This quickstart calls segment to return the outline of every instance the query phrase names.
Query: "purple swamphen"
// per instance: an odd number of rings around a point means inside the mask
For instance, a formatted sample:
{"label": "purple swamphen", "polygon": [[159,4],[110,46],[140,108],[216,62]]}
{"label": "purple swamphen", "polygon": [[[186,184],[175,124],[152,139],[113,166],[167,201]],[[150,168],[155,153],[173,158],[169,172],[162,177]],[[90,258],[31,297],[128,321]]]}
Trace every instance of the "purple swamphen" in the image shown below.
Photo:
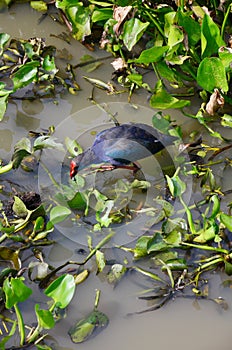
{"label": "purple swamphen", "polygon": [[98,133],[92,146],[72,160],[70,164],[70,177],[73,178],[77,173],[77,172],[90,166],[100,164],[99,169],[111,170],[115,168],[125,168],[135,171],[139,169],[138,165],[133,162],[145,158],[162,150],[167,146],[172,144],[177,138],[172,136],[163,134],[159,132],[151,126],[140,123],[135,123],[133,124],[124,124],[104,130]]}

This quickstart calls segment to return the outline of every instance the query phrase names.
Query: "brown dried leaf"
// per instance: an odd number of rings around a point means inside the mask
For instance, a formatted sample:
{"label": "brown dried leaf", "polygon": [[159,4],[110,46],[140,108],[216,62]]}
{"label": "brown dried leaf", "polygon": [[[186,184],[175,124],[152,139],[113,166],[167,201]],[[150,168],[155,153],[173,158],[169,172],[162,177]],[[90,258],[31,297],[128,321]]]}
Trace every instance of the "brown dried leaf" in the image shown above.
{"label": "brown dried leaf", "polygon": [[210,98],[210,99],[206,106],[206,110],[208,114],[213,116],[218,110],[224,106],[224,99],[221,95],[218,89],[214,89],[214,91]]}
{"label": "brown dried leaf", "polygon": [[123,7],[119,6],[114,8],[113,17],[118,23],[114,25],[114,30],[117,36],[118,34],[119,36],[120,32],[119,30],[121,25],[127,16],[130,11],[131,11],[132,7],[133,6],[127,6]]}

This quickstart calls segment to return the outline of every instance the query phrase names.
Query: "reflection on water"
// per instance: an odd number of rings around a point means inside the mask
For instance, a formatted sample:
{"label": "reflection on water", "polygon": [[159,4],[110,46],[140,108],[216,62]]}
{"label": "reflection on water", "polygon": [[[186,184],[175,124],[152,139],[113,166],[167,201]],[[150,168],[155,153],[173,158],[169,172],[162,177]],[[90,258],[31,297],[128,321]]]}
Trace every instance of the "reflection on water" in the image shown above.
{"label": "reflection on water", "polygon": [[[102,291],[99,310],[107,314],[110,320],[109,326],[97,337],[79,346],[84,350],[95,350],[105,348],[112,350],[125,349],[139,350],[145,347],[151,349],[193,350],[197,347],[201,350],[230,350],[232,341],[231,328],[231,309],[224,311],[210,301],[199,301],[197,306],[192,300],[177,298],[160,310],[130,317],[126,317],[127,313],[147,308],[144,301],[138,301],[136,297],[143,287],[136,284],[132,275],[126,278],[114,289],[108,283],[92,273],[83,285],[78,286],[76,295],[68,311],[68,317],[56,325],[55,329],[51,332],[53,348],[58,350],[73,350],[77,348],[70,340],[67,334],[68,329],[79,319],[85,316],[92,310],[96,287]],[[77,96],[66,95],[55,101],[50,100],[30,102],[26,101],[9,104],[5,118],[0,124],[0,146],[1,158],[10,159],[14,144],[21,138],[26,136],[30,129],[39,131],[52,125],[57,127],[56,136],[63,142],[64,137],[77,138],[85,149],[91,144],[94,137],[90,131],[97,131],[109,124],[109,120],[104,113],[99,111],[95,108],[83,109],[90,106],[89,98],[92,88],[81,76],[85,73],[78,69],[77,76],[82,89]],[[74,56],[73,61],[77,63],[80,57],[89,53],[83,46],[77,43],[68,44],[50,37],[49,33],[58,34],[63,31],[63,27],[47,18],[43,21],[42,25],[37,25],[37,21],[40,15],[27,6],[21,6],[11,8],[10,13],[0,13],[0,31],[7,32],[15,37],[25,38],[36,36],[41,36],[46,38],[49,44],[55,43],[58,47],[68,49]],[[95,96],[97,100],[106,102],[113,112],[119,112],[120,121],[132,121],[150,123],[152,114],[146,109],[135,110],[129,104],[122,104],[128,99],[126,95],[107,96],[104,92],[96,91]],[[50,249],[49,258],[51,264],[57,266],[67,260],[77,260],[77,252],[80,246],[78,237],[74,242],[57,231],[56,236],[58,243]],[[232,301],[231,290],[222,288],[221,281],[226,276],[212,275],[209,280],[211,297],[214,298],[220,295],[226,298],[230,306]],[[106,81],[111,79],[111,70],[110,65],[104,65],[90,75]],[[186,127],[186,134],[194,129],[195,121],[185,119],[176,112],[173,118]],[[136,104],[147,106],[146,97],[140,92],[136,97]],[[21,176],[21,185],[28,185],[28,174]],[[56,165],[61,170],[65,153]],[[104,52],[91,53],[98,57],[104,55]],[[43,185],[48,185],[47,180],[41,179]],[[146,175],[153,176],[147,168]],[[225,185],[230,189],[230,184],[225,180]],[[87,268],[93,269],[92,262]],[[231,170],[225,169],[229,173],[231,177]],[[56,159],[54,152],[51,158]],[[40,294],[37,301],[41,300]],[[30,319],[30,309],[28,313]]]}

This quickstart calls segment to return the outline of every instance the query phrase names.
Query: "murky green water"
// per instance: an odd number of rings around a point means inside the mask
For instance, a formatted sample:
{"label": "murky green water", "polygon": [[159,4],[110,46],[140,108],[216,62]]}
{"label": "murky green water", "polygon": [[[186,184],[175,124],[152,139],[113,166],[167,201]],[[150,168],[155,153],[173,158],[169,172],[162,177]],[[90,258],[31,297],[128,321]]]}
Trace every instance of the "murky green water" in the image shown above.
{"label": "murky green water", "polygon": [[[230,350],[232,341],[231,320],[232,293],[230,289],[221,287],[221,283],[226,277],[219,274],[213,274],[209,276],[210,296],[214,298],[221,296],[225,298],[229,305],[229,310],[225,311],[221,309],[212,302],[203,300],[196,303],[189,299],[177,298],[169,303],[163,308],[154,312],[126,317],[127,313],[147,308],[145,302],[139,301],[136,297],[143,287],[152,287],[145,278],[141,278],[142,287],[135,282],[139,280],[132,274],[126,278],[114,289],[99,276],[92,274],[82,285],[78,286],[75,297],[68,310],[68,317],[60,322],[50,334],[55,338],[50,339],[54,349],[75,350],[77,346],[70,341],[67,331],[74,322],[90,312],[94,301],[95,291],[98,287],[101,291],[101,299],[99,309],[107,314],[110,320],[109,326],[97,337],[78,346],[84,350],[116,349],[139,350],[143,348],[169,350],[193,350],[197,348],[201,350]],[[91,93],[92,88],[81,76],[86,73],[82,70],[78,70],[77,74],[79,83],[82,89],[76,96],[65,95],[56,103],[52,101],[21,102],[9,104],[5,118],[0,124],[0,158],[7,160],[11,157],[14,144],[30,130],[38,131],[51,125],[55,125],[57,138],[62,142],[65,135],[75,139],[79,135],[78,140],[84,148],[89,145],[94,137],[90,131],[99,131],[109,124],[109,120],[106,114],[93,107],[88,99]],[[89,53],[82,45],[74,41],[69,45],[58,39],[51,38],[49,33],[58,34],[65,29],[58,24],[53,22],[48,18],[43,21],[41,25],[37,25],[39,15],[27,6],[12,7],[9,13],[0,13],[0,31],[5,32],[19,38],[28,38],[34,36],[45,37],[48,44],[54,44],[60,48],[66,47],[74,56],[73,63],[78,63],[81,56]],[[112,113],[117,111],[119,121],[132,121],[149,123],[153,112],[149,110],[146,96],[140,93],[133,98],[133,102],[140,106],[137,110],[126,103],[127,95],[123,94],[113,96],[109,96],[97,89],[95,95],[96,101],[105,103]],[[74,228],[69,231],[67,227],[57,227],[57,243],[50,249],[49,258],[51,264],[57,266],[67,260],[81,260],[77,253],[80,243],[85,244],[85,231],[80,238],[73,235]],[[34,184],[29,182],[32,176],[18,171],[17,175],[25,188],[30,190],[36,184],[44,197],[43,188],[49,185],[43,173],[39,173],[39,182],[35,177]],[[102,66],[90,75],[106,81],[110,80],[112,70],[108,64]],[[187,133],[194,128],[194,122],[183,118],[176,112],[175,117]],[[63,158],[58,155],[57,169],[56,176],[62,168]],[[155,177],[145,160],[146,175],[150,178]],[[31,320],[31,306],[29,302],[28,309],[23,312]],[[104,56],[105,52],[90,53],[96,57]],[[41,293],[36,296],[38,302],[44,301]],[[18,182],[15,173],[11,173],[10,178]],[[110,251],[114,255],[118,255],[118,251]],[[229,186],[229,182],[225,180],[225,186]],[[48,159],[53,156],[48,152]],[[90,262],[89,269],[93,268]],[[122,260],[124,255],[120,253]],[[124,235],[120,239],[125,239]]]}

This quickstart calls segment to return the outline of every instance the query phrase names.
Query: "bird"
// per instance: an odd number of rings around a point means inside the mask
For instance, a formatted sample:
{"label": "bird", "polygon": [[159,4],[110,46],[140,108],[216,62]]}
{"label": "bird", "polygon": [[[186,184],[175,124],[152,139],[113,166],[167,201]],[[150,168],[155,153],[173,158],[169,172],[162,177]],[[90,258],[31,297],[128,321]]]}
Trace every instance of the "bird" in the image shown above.
{"label": "bird", "polygon": [[103,170],[112,170],[116,168],[132,169],[135,173],[141,167],[135,162],[155,154],[162,150],[167,146],[173,144],[174,141],[178,139],[177,137],[167,134],[163,134],[153,127],[149,125],[141,123],[129,123],[127,124],[123,124],[106,129],[98,133],[91,147],[90,147],[82,153],[73,158],[70,163],[70,178],[73,179],[78,172],[94,165],[99,165],[99,169]]}

